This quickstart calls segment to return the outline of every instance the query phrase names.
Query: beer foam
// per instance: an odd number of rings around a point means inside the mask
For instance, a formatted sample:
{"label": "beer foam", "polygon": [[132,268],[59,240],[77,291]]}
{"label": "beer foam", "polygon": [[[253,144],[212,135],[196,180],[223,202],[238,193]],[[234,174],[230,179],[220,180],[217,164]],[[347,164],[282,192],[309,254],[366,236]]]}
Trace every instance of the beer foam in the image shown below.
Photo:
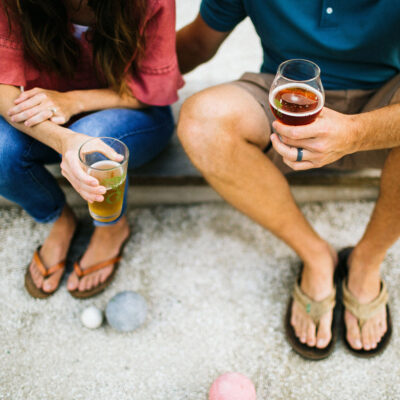
{"label": "beer foam", "polygon": [[[88,169],[87,173],[100,181],[109,180],[111,181],[116,178],[112,176],[108,177],[106,175],[112,172],[117,172],[117,178],[124,176],[124,171],[122,167],[118,162],[110,160],[103,160],[95,163],[91,165]],[[113,184],[106,184],[106,189],[108,190],[113,188],[119,185],[126,179],[125,175],[122,181],[118,180]]]}
{"label": "beer foam", "polygon": [[[290,116],[299,117],[303,117],[312,115],[320,112],[324,105],[323,96],[321,92],[310,86],[306,84],[302,83],[291,83],[280,86],[278,86],[272,91],[270,91],[269,98],[269,102],[271,107],[272,107],[280,113]],[[303,113],[296,113],[277,108],[274,103],[274,98],[277,93],[278,92],[289,88],[301,88],[309,91],[315,94],[318,98],[318,107],[311,111]]]}

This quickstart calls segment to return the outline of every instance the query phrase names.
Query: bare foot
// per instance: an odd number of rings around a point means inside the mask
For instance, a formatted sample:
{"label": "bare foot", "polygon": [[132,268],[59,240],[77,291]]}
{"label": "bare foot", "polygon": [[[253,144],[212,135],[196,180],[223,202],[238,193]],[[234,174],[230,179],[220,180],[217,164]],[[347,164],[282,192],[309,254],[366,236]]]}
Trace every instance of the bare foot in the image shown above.
{"label": "bare foot", "polygon": [[[305,263],[301,279],[301,288],[303,292],[315,301],[321,301],[330,295],[333,289],[333,278],[335,267],[337,263],[337,254],[330,245],[326,244],[324,251],[321,251],[317,257],[313,257],[312,263]],[[333,311],[326,313],[320,320],[318,331],[316,325],[301,305],[293,301],[291,323],[293,327],[296,335],[299,339],[301,343],[306,344],[310,347],[325,348],[331,340],[331,330]]]}
{"label": "bare foot", "polygon": [[[107,226],[96,227],[92,236],[88,247],[84,255],[80,261],[80,266],[83,270],[92,266],[113,258],[119,254],[121,246],[128,237],[130,232],[126,217],[122,217],[116,224]],[[110,265],[98,271],[92,273],[79,279],[74,271],[68,278],[67,287],[69,291],[79,290],[80,291],[87,291],[97,286],[105,281],[113,271],[114,266]]]}
{"label": "bare foot", "polygon": [[[379,295],[381,286],[380,269],[381,260],[370,260],[364,261],[357,253],[357,249],[354,249],[348,260],[349,270],[348,280],[347,284],[350,291],[358,300],[362,304],[369,303]],[[349,343],[354,349],[359,350],[363,349],[367,351],[375,349],[387,330],[386,312],[386,308],[382,306],[382,309],[378,312],[365,323],[360,331],[357,318],[346,309],[344,318],[346,326],[347,334],[346,338]]]}
{"label": "bare foot", "polygon": [[[49,268],[65,260],[70,244],[72,238],[76,228],[77,223],[74,213],[67,204],[63,210],[61,215],[53,225],[49,235],[41,247],[39,254],[46,268]],[[49,277],[45,279],[40,272],[34,260],[32,260],[29,268],[34,284],[45,292],[52,293],[58,288],[60,280],[63,274],[64,270],[60,270],[56,272]]]}

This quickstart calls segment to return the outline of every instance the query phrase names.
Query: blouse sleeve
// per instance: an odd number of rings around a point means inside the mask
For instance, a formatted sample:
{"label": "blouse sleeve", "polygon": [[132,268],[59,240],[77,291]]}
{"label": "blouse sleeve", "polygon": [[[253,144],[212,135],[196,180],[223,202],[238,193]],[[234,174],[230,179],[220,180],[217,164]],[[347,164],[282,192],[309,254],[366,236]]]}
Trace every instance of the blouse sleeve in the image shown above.
{"label": "blouse sleeve", "polygon": [[12,29],[10,29],[7,16],[4,9],[0,4],[0,84],[4,84],[16,86],[26,86],[25,67],[23,44],[15,24],[12,24]]}
{"label": "blouse sleeve", "polygon": [[153,0],[154,6],[149,19],[145,27],[146,43],[145,54],[136,73],[128,79],[128,85],[132,91],[133,95],[144,104],[160,106],[169,105],[177,101],[178,97],[177,92],[184,84],[178,65],[176,53],[175,14],[175,0]]}

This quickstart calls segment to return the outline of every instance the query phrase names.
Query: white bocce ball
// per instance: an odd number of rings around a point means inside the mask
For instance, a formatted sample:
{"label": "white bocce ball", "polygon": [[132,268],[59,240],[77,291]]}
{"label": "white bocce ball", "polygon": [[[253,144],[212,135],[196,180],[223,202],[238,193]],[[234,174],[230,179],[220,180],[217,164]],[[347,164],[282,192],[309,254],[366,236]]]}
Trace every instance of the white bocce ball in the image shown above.
{"label": "white bocce ball", "polygon": [[81,321],[84,326],[90,329],[95,329],[101,326],[101,325],[103,321],[103,314],[101,310],[94,306],[90,306],[83,311],[81,315]]}

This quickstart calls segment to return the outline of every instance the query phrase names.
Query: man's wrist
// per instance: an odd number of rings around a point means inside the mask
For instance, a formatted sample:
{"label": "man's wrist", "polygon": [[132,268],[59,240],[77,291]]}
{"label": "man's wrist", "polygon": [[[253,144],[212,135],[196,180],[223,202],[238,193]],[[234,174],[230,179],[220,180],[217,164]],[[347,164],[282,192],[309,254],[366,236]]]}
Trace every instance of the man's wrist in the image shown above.
{"label": "man's wrist", "polygon": [[349,116],[350,120],[350,128],[348,134],[349,138],[349,142],[348,144],[351,151],[347,152],[350,154],[364,150],[365,140],[365,133],[366,131],[363,119],[359,117],[362,114],[355,114]]}

